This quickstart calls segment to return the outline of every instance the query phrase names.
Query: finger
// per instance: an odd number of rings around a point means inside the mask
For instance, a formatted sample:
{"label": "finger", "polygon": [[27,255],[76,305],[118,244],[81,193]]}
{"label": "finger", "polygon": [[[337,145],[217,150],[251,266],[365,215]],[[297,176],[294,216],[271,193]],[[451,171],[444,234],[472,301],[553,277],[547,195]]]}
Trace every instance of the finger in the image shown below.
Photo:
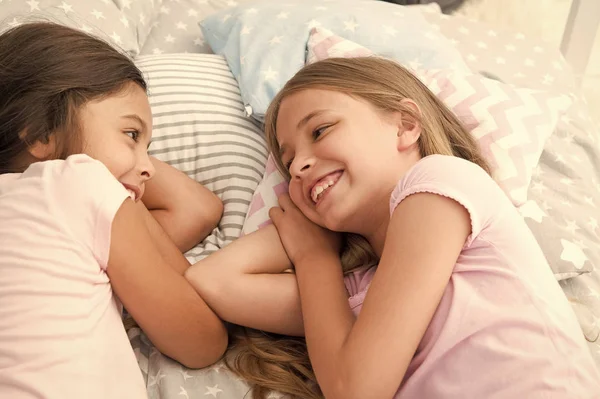
{"label": "finger", "polygon": [[289,195],[290,194],[285,193],[278,197],[278,201],[281,208],[285,211],[295,208],[295,206],[292,201]]}
{"label": "finger", "polygon": [[281,208],[277,207],[271,207],[269,211],[269,216],[273,222],[273,224],[277,227],[283,216],[283,211]]}

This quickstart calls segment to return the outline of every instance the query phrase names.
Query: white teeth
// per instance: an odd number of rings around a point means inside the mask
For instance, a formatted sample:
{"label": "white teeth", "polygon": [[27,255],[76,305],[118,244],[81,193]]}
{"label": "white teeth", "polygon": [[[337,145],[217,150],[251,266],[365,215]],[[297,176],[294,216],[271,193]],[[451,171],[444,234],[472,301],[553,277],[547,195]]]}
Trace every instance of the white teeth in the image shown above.
{"label": "white teeth", "polygon": [[[327,189],[331,187],[336,184],[337,180],[337,179],[330,178],[329,180],[325,181],[321,181],[318,185],[314,186],[311,193],[310,194],[312,199],[314,203],[317,203],[319,199]],[[339,175],[338,178],[339,180]]]}
{"label": "white teeth", "polygon": [[313,191],[312,196],[313,202],[317,202],[319,198],[329,187],[333,186],[334,182],[330,180],[330,182],[325,183],[316,187]]}
{"label": "white teeth", "polygon": [[134,191],[130,189],[127,189],[128,193],[129,193],[129,197],[134,201],[135,201],[136,195]]}

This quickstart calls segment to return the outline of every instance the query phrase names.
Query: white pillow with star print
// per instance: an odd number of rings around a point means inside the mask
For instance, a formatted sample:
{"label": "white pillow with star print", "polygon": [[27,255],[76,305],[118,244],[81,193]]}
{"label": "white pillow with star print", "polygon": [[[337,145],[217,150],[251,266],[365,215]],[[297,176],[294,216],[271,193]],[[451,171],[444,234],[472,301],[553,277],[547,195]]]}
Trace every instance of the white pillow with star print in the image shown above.
{"label": "white pillow with star print", "polygon": [[[132,13],[126,14],[113,1],[93,0],[80,1],[74,0],[15,0],[11,1],[0,1],[0,20],[5,21],[2,30],[24,23],[42,20],[54,22],[85,31],[105,40],[124,51],[131,56],[136,56],[140,49],[137,38],[137,21],[133,20]],[[143,3],[151,3],[151,0],[119,0],[117,1],[124,10],[140,11]]]}
{"label": "white pillow with star print", "polygon": [[[168,2],[164,0],[115,0],[111,2],[116,4],[118,9],[120,9],[123,15],[118,22],[126,28],[133,27],[137,36],[138,50],[137,55],[141,54],[142,49],[149,37],[156,27],[156,22],[161,13],[167,13],[171,10],[165,8],[165,4],[171,3],[180,4],[173,2]],[[105,2],[105,0],[100,1]]]}

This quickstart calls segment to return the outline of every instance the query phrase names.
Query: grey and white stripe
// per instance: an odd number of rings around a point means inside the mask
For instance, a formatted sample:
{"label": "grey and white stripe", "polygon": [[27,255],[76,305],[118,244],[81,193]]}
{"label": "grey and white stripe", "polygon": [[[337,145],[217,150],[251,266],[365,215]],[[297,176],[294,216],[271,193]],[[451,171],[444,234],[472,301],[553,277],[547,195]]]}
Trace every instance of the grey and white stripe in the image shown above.
{"label": "grey and white stripe", "polygon": [[136,62],[147,78],[149,98],[153,114],[153,138],[149,153],[178,168],[217,194],[224,203],[224,214],[218,227],[199,245],[185,254],[192,263],[226,245],[239,236],[252,196],[263,176],[267,157],[267,146],[262,132],[253,119],[246,117],[237,83],[223,56],[211,54],[169,54],[168,56],[156,55],[139,56]]}

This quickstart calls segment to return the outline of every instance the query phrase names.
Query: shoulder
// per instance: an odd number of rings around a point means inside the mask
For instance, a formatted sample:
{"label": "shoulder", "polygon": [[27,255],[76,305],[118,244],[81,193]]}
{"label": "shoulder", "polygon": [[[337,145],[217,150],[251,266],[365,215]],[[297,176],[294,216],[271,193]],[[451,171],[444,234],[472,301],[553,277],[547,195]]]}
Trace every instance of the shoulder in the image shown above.
{"label": "shoulder", "polygon": [[38,176],[48,180],[77,179],[92,181],[97,178],[104,180],[116,180],[104,164],[84,154],[76,154],[68,157],[64,160],[54,160],[34,163],[23,173],[23,177],[31,177]]}
{"label": "shoulder", "polygon": [[409,187],[416,184],[421,184],[427,182],[433,184],[437,183],[441,184],[454,183],[458,183],[466,179],[493,183],[493,180],[479,165],[458,157],[442,155],[431,155],[422,159],[413,166],[400,181],[397,188],[400,189]]}
{"label": "shoulder", "polygon": [[119,197],[127,196],[127,191],[102,162],[96,160],[84,154],[74,154],[63,160],[57,160],[42,162],[33,165],[23,173],[23,177],[36,176],[40,177],[49,195],[62,199],[68,202],[79,201],[96,203],[101,202],[104,198]]}
{"label": "shoulder", "polygon": [[43,161],[32,163],[23,173],[11,173],[0,175],[0,194],[10,192],[14,194],[19,193],[25,195],[40,195],[47,198],[61,193],[65,190],[71,190],[78,188],[83,193],[88,192],[86,185],[93,191],[95,187],[100,188],[108,184],[116,184],[116,180],[105,166],[100,162],[84,154],[77,154],[69,157],[65,160],[55,160]]}
{"label": "shoulder", "polygon": [[49,209],[61,222],[64,229],[68,230],[74,238],[90,248],[102,265],[107,263],[112,223],[118,210],[129,195],[126,189],[112,174],[104,164],[84,154],[75,154],[64,160],[44,162],[45,165],[33,165],[23,174],[38,174],[42,179],[43,189]]}
{"label": "shoulder", "polygon": [[479,166],[469,161],[453,156],[433,155],[424,158],[412,167],[398,183],[392,193],[390,200],[390,212],[393,213],[397,206],[410,195],[418,193],[428,193],[435,194],[449,198],[457,202],[467,210],[471,218],[474,237],[491,222],[501,212],[512,207],[509,199],[489,174]]}
{"label": "shoulder", "polygon": [[11,174],[5,177],[3,176],[1,181],[11,181],[21,185],[35,185],[39,183],[39,187],[49,195],[62,193],[64,190],[71,191],[78,189],[81,194],[85,194],[89,192],[96,193],[108,188],[113,188],[119,184],[117,180],[110,172],[104,164],[84,154],[76,154],[64,159],[36,162],[30,165],[23,173],[15,174]]}
{"label": "shoulder", "polygon": [[478,165],[458,157],[441,155],[432,155],[422,159],[413,166],[397,184],[391,196],[391,203],[396,205],[406,196],[416,192],[429,192],[441,194],[449,194],[459,191],[462,195],[473,196],[504,196],[503,192],[489,174]]}

